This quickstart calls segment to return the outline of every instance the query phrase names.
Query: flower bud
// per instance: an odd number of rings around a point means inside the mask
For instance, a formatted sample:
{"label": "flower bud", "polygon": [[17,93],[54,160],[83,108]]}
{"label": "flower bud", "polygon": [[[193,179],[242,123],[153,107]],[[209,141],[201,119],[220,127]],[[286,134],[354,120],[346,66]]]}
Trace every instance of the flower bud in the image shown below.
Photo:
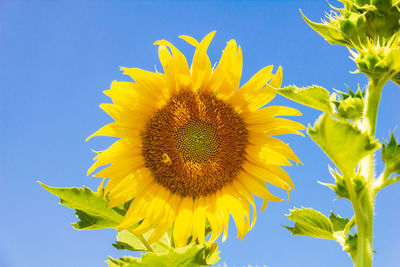
{"label": "flower bud", "polygon": [[349,92],[348,94],[343,92],[337,91],[341,96],[341,100],[334,101],[332,102],[336,105],[337,111],[337,115],[342,118],[346,119],[350,119],[354,121],[355,121],[360,118],[361,118],[363,112],[364,104],[364,93],[362,93],[360,88],[359,87],[356,93],[354,93],[349,87]]}
{"label": "flower bud", "polygon": [[[329,170],[331,174],[335,180],[335,184],[332,184],[320,183],[327,186],[333,190],[338,196],[338,198],[343,198],[350,199],[350,196],[344,178],[337,172],[339,171],[334,170],[330,167],[329,166]],[[358,174],[350,180],[353,182],[353,187],[357,195],[362,191],[364,190],[366,183],[365,178]]]}
{"label": "flower bud", "polygon": [[376,42],[370,39],[363,45],[356,46],[357,52],[353,50],[349,49],[352,55],[351,59],[355,62],[360,72],[364,73],[370,78],[379,78],[385,75],[392,79],[395,83],[400,84],[400,43],[399,36],[396,34],[389,40],[382,39],[382,40]]}
{"label": "flower bud", "polygon": [[393,4],[392,0],[338,0],[344,4],[343,9],[332,7],[334,11],[327,15],[327,20],[323,20],[323,24],[312,22],[303,15],[304,18],[311,28],[312,28],[325,38],[329,42],[333,44],[340,44],[355,48],[369,39],[376,41],[383,38],[387,40],[399,31],[400,27],[400,1],[397,1]]}

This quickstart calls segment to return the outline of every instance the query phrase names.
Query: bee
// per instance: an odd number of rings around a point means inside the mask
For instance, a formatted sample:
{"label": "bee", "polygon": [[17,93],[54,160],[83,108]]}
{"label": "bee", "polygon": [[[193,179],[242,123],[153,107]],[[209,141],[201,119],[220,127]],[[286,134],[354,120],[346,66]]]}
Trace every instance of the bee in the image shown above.
{"label": "bee", "polygon": [[172,162],[169,156],[165,153],[162,154],[162,158],[161,162],[165,163],[163,164],[171,165],[172,163]]}

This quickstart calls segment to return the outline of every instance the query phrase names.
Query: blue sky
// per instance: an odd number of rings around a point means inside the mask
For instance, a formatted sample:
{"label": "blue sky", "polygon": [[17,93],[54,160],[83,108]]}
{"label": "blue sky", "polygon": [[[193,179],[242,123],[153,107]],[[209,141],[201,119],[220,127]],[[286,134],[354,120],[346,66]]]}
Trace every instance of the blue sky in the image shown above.
{"label": "blue sky", "polygon": [[[363,74],[349,74],[355,67],[346,48],[330,45],[308,27],[301,18],[299,9],[316,22],[330,9],[326,1],[100,1],[21,1],[1,0],[0,6],[0,267],[103,266],[107,255],[115,257],[130,253],[118,251],[111,246],[116,234],[115,230],[75,231],[69,223],[76,221],[73,211],[57,204],[58,199],[41,188],[35,181],[39,180],[52,186],[68,187],[85,185],[96,189],[99,179],[85,176],[95,154],[90,149],[102,150],[112,143],[112,138],[96,138],[85,144],[84,139],[111,119],[99,109],[98,104],[111,101],[101,92],[109,87],[113,80],[130,80],[119,71],[120,66],[153,70],[155,65],[160,66],[154,41],[164,39],[171,41],[191,60],[194,49],[176,37],[183,34],[201,38],[211,31],[218,30],[209,51],[212,62],[218,61],[227,40],[234,39],[242,46],[244,57],[243,83],[262,67],[272,64],[283,66],[284,84],[308,85],[318,84],[330,89],[344,89],[346,84],[353,88],[366,82]],[[333,209],[344,217],[352,215],[350,204],[343,200],[333,201],[336,195],[315,181],[332,181],[327,169],[329,160],[308,137],[286,136],[281,137],[291,145],[304,164],[286,168],[296,185],[289,201],[273,203],[259,215],[256,225],[243,241],[236,239],[236,230],[233,223],[227,242],[220,244],[222,261],[229,266],[264,265],[270,267],[305,266],[310,267],[351,266],[350,259],[335,242],[291,235],[281,226],[291,224],[284,215],[295,206],[313,207],[327,214]],[[400,259],[400,228],[396,227],[400,218],[398,207],[400,183],[384,190],[377,198],[375,229],[375,266],[396,266]],[[382,139],[399,124],[399,87],[390,82],[384,89],[378,124],[377,136]],[[271,104],[297,107],[304,115],[296,119],[306,125],[313,122],[319,115],[318,111],[296,104],[278,96]],[[376,169],[381,170],[383,166],[379,162]],[[284,192],[276,191],[279,195],[284,196]]]}

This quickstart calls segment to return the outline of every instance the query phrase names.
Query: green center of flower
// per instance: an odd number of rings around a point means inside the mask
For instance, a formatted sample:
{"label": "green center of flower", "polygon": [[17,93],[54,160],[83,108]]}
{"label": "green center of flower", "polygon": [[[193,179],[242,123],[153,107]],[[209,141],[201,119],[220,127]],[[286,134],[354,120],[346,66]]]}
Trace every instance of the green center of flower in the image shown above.
{"label": "green center of flower", "polygon": [[190,119],[186,124],[179,128],[176,134],[176,139],[178,146],[178,148],[181,153],[184,160],[187,160],[199,163],[201,162],[205,162],[216,159],[218,154],[219,140],[218,136],[216,132],[211,125],[200,120],[196,119]]}

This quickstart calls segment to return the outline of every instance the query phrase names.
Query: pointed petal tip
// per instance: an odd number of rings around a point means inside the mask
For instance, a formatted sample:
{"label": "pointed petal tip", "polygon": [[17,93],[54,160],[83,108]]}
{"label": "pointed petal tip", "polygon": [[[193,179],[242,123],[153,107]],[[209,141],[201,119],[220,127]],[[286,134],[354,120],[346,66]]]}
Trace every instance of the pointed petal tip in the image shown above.
{"label": "pointed petal tip", "polygon": [[93,134],[89,136],[85,139],[85,142],[88,142],[93,136],[94,138],[94,134]]}
{"label": "pointed petal tip", "polygon": [[158,40],[153,43],[153,45],[163,45],[161,44],[165,41],[163,38],[162,40]]}
{"label": "pointed petal tip", "polygon": [[271,81],[270,80],[269,85],[273,87],[274,88],[280,88],[282,83],[283,75],[282,66],[279,66],[278,69],[275,74]]}
{"label": "pointed petal tip", "polygon": [[200,43],[201,45],[204,41],[206,43],[210,43],[214,36],[216,32],[217,31],[213,31],[211,32],[204,37]]}
{"label": "pointed petal tip", "polygon": [[180,35],[179,38],[185,41],[191,45],[195,47],[198,47],[199,46],[199,42],[194,38],[190,36],[184,35]]}

